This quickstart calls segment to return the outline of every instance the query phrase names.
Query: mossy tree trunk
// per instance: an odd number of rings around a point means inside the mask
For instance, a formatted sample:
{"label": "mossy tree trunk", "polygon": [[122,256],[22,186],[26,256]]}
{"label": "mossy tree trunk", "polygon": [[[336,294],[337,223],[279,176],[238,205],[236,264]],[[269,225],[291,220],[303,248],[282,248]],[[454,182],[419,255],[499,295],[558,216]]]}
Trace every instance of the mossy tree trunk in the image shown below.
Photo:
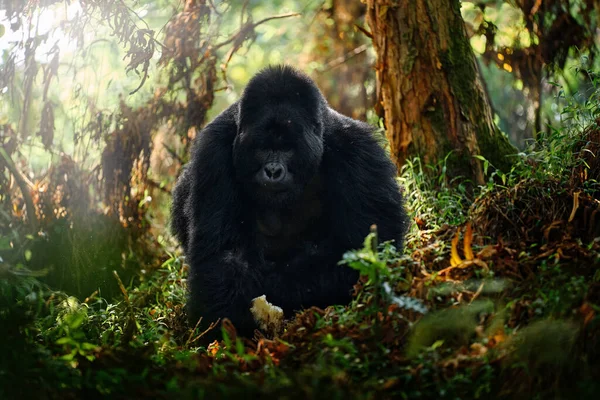
{"label": "mossy tree trunk", "polygon": [[483,183],[484,178],[482,162],[473,156],[482,155],[495,167],[505,171],[510,164],[510,158],[505,156],[516,151],[495,125],[489,100],[479,73],[478,65],[468,39],[460,10],[460,0],[418,0],[404,1],[382,0],[367,0],[367,20],[370,27],[378,59],[376,64],[378,105],[383,108],[383,114],[392,157],[399,167],[408,158],[419,156],[424,164],[435,164],[452,152],[448,160],[448,172],[452,177],[461,175],[477,183]]}

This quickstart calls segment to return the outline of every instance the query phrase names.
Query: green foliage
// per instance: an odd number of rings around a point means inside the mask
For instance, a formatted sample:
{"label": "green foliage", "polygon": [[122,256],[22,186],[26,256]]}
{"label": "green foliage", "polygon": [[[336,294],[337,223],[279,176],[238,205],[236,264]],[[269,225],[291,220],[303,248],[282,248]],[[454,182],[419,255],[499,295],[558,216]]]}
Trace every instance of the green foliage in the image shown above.
{"label": "green foliage", "polygon": [[562,84],[551,82],[553,86],[557,87],[558,92],[554,100],[556,104],[561,105],[559,124],[550,123],[548,133],[542,134],[536,143],[538,147],[532,154],[534,160],[544,160],[549,157],[548,164],[551,174],[560,174],[580,160],[575,159],[579,149],[590,139],[583,134],[588,130],[598,128],[598,118],[600,118],[600,75],[590,68],[587,56],[582,56],[579,64],[573,67],[577,74],[581,73],[585,76],[584,83],[588,86],[585,93],[577,93],[573,95],[569,95]]}
{"label": "green foliage", "polygon": [[[591,70],[598,69],[598,47],[590,35],[598,24],[598,11],[591,0],[568,1],[560,0],[550,0],[533,6],[528,3],[501,1],[484,2],[463,1],[461,11],[466,23],[472,30],[471,43],[480,60],[480,66],[500,127],[520,149],[525,149],[527,141],[542,131],[549,132],[544,125],[557,123],[560,109],[553,98],[561,89],[581,103],[588,99],[587,84],[581,71],[572,67],[582,62]],[[561,83],[562,88],[552,87],[546,83],[545,79]],[[558,36],[564,40],[555,40]]]}
{"label": "green foliage", "polygon": [[[402,166],[399,181],[403,189],[407,208],[411,214],[417,216],[426,223],[427,228],[435,229],[445,224],[458,225],[465,222],[469,204],[472,200],[468,188],[468,183],[462,177],[451,177],[447,175],[446,162],[450,154],[435,166],[428,165],[424,166],[419,158],[409,160]],[[437,176],[434,181],[430,176]]]}
{"label": "green foliage", "polygon": [[479,301],[472,304],[446,309],[433,313],[427,315],[416,324],[409,340],[407,350],[407,356],[414,357],[421,351],[428,348],[434,350],[442,346],[459,346],[468,344],[475,334],[475,329],[479,322],[479,316],[484,313],[491,313],[494,308],[493,304],[489,301]]}
{"label": "green foliage", "polygon": [[[339,264],[346,265],[359,271],[361,276],[365,276],[369,279],[366,284],[367,287],[371,286],[375,291],[377,299],[382,298],[388,302],[397,305],[401,308],[414,311],[423,314],[427,312],[427,308],[420,300],[406,296],[396,296],[391,287],[390,282],[410,285],[411,282],[405,278],[406,272],[402,267],[397,267],[393,273],[389,266],[398,261],[398,256],[395,248],[390,242],[386,242],[379,246],[377,244],[377,236],[376,232],[371,232],[365,239],[364,244],[362,249],[345,253]],[[377,308],[381,306],[378,300],[374,304]]]}
{"label": "green foliage", "polygon": [[341,262],[341,264],[346,264],[352,268],[358,270],[362,275],[366,275],[369,279],[369,283],[379,283],[381,274],[384,276],[389,275],[386,260],[380,260],[377,250],[377,236],[376,232],[371,232],[365,239],[362,249],[352,252],[345,253]]}
{"label": "green foliage", "polygon": [[561,369],[572,367],[577,361],[573,355],[577,337],[579,333],[579,327],[571,321],[557,320],[540,320],[520,330],[507,344],[507,346],[514,346],[514,352],[512,355],[515,359],[526,364],[532,372],[540,368],[550,368],[556,373],[560,373]]}

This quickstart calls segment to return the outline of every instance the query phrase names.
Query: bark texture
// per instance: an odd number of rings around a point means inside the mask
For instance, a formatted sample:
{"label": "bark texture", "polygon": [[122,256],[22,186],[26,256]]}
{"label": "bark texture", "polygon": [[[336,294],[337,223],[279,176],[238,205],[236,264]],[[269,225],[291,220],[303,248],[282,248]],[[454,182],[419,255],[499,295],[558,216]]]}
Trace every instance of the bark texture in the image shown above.
{"label": "bark texture", "polygon": [[425,164],[435,164],[452,152],[448,160],[448,174],[453,177],[461,175],[481,184],[484,179],[482,163],[472,155],[482,155],[498,168],[504,170],[511,164],[507,155],[515,152],[514,148],[496,127],[488,97],[469,41],[461,14],[459,0],[367,0],[367,20],[370,27],[377,56],[376,72],[377,76],[377,100],[380,114],[384,117],[392,158],[400,167],[407,158],[419,156]]}

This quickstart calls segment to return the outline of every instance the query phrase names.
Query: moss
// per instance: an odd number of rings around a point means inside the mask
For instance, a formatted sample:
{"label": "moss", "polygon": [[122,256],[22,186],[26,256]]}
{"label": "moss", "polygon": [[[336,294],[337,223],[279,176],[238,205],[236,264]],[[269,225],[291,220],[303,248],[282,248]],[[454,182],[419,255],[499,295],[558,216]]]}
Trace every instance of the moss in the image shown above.
{"label": "moss", "polygon": [[[495,129],[494,132],[489,132],[488,127],[476,127],[479,133],[477,138],[481,154],[483,156],[490,161],[493,166],[504,172],[508,172],[514,162],[514,157],[512,157],[517,151],[515,147],[510,143],[508,137],[498,129]],[[485,122],[481,122],[480,125],[485,125]]]}
{"label": "moss", "polygon": [[[438,21],[434,18],[430,18],[431,24],[431,30],[438,35],[439,27]],[[424,4],[427,10],[427,15],[431,16],[435,15],[435,12],[436,11],[432,10],[432,5],[430,1],[425,1]]]}
{"label": "moss", "polygon": [[[448,118],[440,102],[435,100],[435,96],[429,102],[429,106],[425,107],[425,116],[431,124],[433,130],[436,137],[440,142],[437,147],[438,153],[435,160],[426,160],[429,162],[444,161],[447,176],[456,177],[461,176],[468,177],[473,176],[472,166],[465,158],[463,154],[457,152],[448,139],[447,130],[448,132],[447,124]],[[435,174],[443,173],[437,169],[432,169],[430,173]],[[424,160],[423,154],[418,155]]]}
{"label": "moss", "polygon": [[516,150],[504,135],[494,126],[489,126],[484,118],[472,118],[473,110],[482,109],[485,99],[478,95],[475,83],[478,77],[474,56],[470,43],[465,37],[463,29],[463,22],[460,12],[460,1],[454,0],[451,5],[455,18],[450,21],[449,34],[450,44],[448,50],[440,52],[439,56],[443,69],[447,74],[452,91],[458,100],[461,113],[468,118],[471,117],[471,122],[475,126],[478,144],[482,155],[486,158],[497,168],[504,171],[509,170],[513,161],[505,155],[514,154]]}
{"label": "moss", "polygon": [[415,63],[416,58],[418,57],[419,53],[416,47],[412,45],[409,45],[408,52],[408,53],[403,63],[402,69],[404,74],[410,74],[412,70]]}
{"label": "moss", "polygon": [[448,50],[440,52],[439,56],[443,69],[447,73],[454,95],[458,98],[461,108],[467,108],[474,107],[477,100],[473,97],[474,89],[474,83],[477,77],[475,67],[472,61],[473,55],[469,41],[465,38],[462,26],[462,20],[459,16],[452,21],[449,30],[449,36],[450,44]]}
{"label": "moss", "polygon": [[445,114],[440,104],[437,100],[437,96],[433,95],[431,100],[428,101],[428,104],[425,108],[425,114],[427,118],[430,122],[434,130],[438,133],[443,133],[447,131],[447,119]]}

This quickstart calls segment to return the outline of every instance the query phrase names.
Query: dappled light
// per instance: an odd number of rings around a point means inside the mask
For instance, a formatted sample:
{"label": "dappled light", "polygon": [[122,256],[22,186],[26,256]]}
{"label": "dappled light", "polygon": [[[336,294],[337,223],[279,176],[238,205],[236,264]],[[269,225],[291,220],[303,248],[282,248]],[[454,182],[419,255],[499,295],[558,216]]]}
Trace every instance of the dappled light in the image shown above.
{"label": "dappled light", "polygon": [[0,399],[141,398],[410,398],[495,399],[596,398],[600,393],[600,84],[598,2],[590,0],[512,1],[445,0],[385,1],[70,0],[0,1]]}

